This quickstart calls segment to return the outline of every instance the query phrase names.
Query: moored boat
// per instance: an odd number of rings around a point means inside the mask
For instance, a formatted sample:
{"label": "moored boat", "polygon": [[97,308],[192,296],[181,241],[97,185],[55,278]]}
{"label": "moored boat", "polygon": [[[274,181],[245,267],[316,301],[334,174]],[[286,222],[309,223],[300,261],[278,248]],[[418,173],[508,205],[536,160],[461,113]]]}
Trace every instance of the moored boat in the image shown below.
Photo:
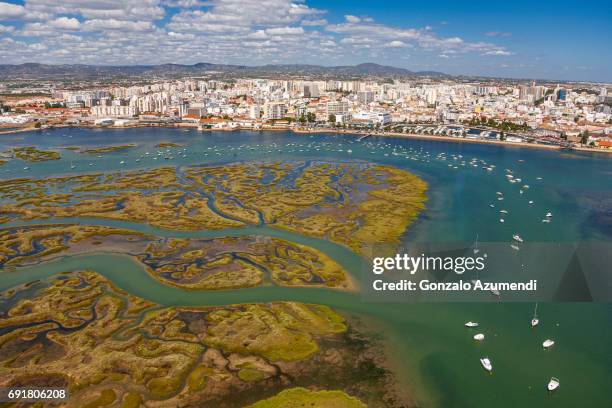
{"label": "moored boat", "polygon": [[560,380],[555,377],[551,377],[547,385],[547,389],[550,391],[553,391],[557,389],[560,385]]}
{"label": "moored boat", "polygon": [[487,372],[492,372],[492,364],[489,358],[487,357],[485,357],[480,359],[481,364],[485,370],[489,371]]}

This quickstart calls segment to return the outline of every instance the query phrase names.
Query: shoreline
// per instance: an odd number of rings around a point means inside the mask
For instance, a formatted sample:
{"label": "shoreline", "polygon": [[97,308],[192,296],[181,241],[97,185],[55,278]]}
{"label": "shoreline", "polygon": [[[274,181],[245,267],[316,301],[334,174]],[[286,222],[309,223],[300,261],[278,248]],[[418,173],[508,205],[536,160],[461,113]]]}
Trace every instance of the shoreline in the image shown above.
{"label": "shoreline", "polygon": [[[551,150],[563,150],[563,147],[555,145],[547,145],[522,142],[511,142],[495,140],[488,140],[464,138],[459,138],[447,136],[425,135],[402,133],[393,132],[373,133],[368,133],[364,134],[360,133],[340,131],[336,130],[315,130],[311,131],[299,130],[291,130],[296,133],[327,133],[346,134],[358,136],[375,137],[387,137],[436,141],[462,143],[486,144],[502,146],[517,147],[522,147]],[[597,151],[594,149],[586,149],[586,151]],[[610,152],[603,150],[607,153],[612,153],[612,149]]]}
{"label": "shoreline", "polygon": [[[567,148],[557,145],[551,145],[534,143],[476,139],[433,135],[424,135],[408,133],[388,132],[382,132],[376,133],[334,129],[330,128],[320,129],[305,129],[282,127],[264,127],[257,129],[237,127],[238,128],[204,129],[200,129],[201,132],[224,132],[247,131],[259,132],[266,131],[286,131],[301,134],[322,134],[326,133],[351,135],[359,137],[386,137],[432,141],[462,143],[466,143],[512,147],[562,151],[562,150],[583,152],[612,154],[612,149],[604,149],[584,147],[573,147]],[[117,127],[111,126],[86,126],[62,125],[44,129],[38,128],[29,128],[13,129],[9,131],[2,131],[0,127],[0,136],[27,132],[32,131],[40,131],[71,128],[84,129],[90,129],[121,130],[139,128],[157,128],[180,129],[197,129],[197,126],[186,126],[185,124],[165,125],[138,124],[134,125]]]}

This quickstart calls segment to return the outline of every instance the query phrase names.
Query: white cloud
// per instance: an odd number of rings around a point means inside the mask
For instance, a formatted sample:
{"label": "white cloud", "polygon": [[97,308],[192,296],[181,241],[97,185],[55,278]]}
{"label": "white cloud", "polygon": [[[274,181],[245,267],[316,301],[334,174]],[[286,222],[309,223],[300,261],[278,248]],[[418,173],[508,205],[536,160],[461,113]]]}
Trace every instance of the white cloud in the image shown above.
{"label": "white cloud", "polygon": [[304,26],[312,26],[310,27],[319,26],[324,26],[328,24],[328,21],[325,19],[317,19],[313,20],[305,20],[301,21],[301,24]]}
{"label": "white cloud", "polygon": [[0,24],[0,33],[10,33],[14,31],[16,27],[5,25]]}
{"label": "white cloud", "polygon": [[292,35],[303,34],[305,30],[301,27],[279,27],[277,28],[270,28],[265,30],[265,33],[269,35]]}
{"label": "white cloud", "polygon": [[407,46],[407,44],[402,41],[396,40],[388,42],[384,46],[387,48],[402,48]]}
{"label": "white cloud", "polygon": [[[304,0],[25,0],[24,7],[0,2],[0,20],[10,13],[24,25],[0,25],[0,33],[10,41],[2,41],[0,51],[4,61],[15,62],[37,61],[62,63],[71,62],[116,64],[173,62],[178,63],[210,62],[248,64],[279,62],[321,63],[394,59],[400,60],[407,57],[407,50],[411,50],[412,59],[424,55],[435,59],[469,53],[477,56],[510,54],[506,49],[487,42],[470,42],[458,36],[441,37],[431,28],[394,27],[378,23],[369,17],[352,15],[332,16],[328,19],[344,18],[340,24],[329,24],[325,10],[310,7]],[[169,19],[162,19],[169,10],[172,14]]]}
{"label": "white cloud", "polygon": [[171,31],[167,33],[170,38],[176,40],[183,41],[192,40],[197,37],[194,36],[196,35],[185,33],[176,33]]}
{"label": "white cloud", "polygon": [[153,20],[163,18],[165,13],[163,7],[161,7],[160,0],[49,0],[26,0],[25,7],[27,12],[33,12],[44,13],[49,15],[68,14],[79,15],[87,19],[107,19],[130,20]]}
{"label": "white cloud", "polygon": [[342,43],[359,45],[368,42],[383,48],[397,48],[403,46],[415,46],[425,51],[443,51],[443,54],[462,52],[479,52],[483,53],[492,52],[505,53],[505,48],[488,43],[470,43],[457,36],[445,38],[437,36],[429,25],[422,29],[394,27],[376,23],[370,19],[365,19],[353,16],[347,15],[344,23],[326,26],[326,31],[343,36]]}
{"label": "white cloud", "polygon": [[42,51],[47,49],[47,46],[43,44],[37,43],[33,43],[35,44],[30,44],[28,47],[28,49],[35,51]]}
{"label": "white cloud", "polygon": [[25,14],[25,9],[23,6],[4,2],[0,2],[0,20],[8,20],[17,19],[21,17]]}
{"label": "white cloud", "polygon": [[503,56],[507,56],[512,55],[512,53],[508,51],[502,50],[492,50],[484,52],[484,55]]}
{"label": "white cloud", "polygon": [[155,27],[150,21],[131,21],[111,19],[95,19],[93,20],[88,20],[83,23],[84,30],[91,31],[120,30],[118,31],[146,31],[151,30]]}
{"label": "white cloud", "polygon": [[55,28],[69,30],[77,30],[80,26],[80,22],[75,18],[61,17],[47,23],[51,26]]}

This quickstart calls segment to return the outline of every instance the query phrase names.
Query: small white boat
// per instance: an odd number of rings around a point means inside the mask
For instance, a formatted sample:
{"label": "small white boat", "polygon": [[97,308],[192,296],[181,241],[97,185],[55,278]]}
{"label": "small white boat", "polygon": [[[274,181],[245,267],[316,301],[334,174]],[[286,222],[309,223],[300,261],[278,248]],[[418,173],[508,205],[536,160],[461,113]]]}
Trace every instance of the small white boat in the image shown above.
{"label": "small white boat", "polygon": [[494,204],[490,204],[488,205],[492,208],[495,208],[495,205]]}
{"label": "small white boat", "polygon": [[550,381],[548,382],[547,387],[548,391],[552,391],[551,392],[555,390],[560,386],[560,380],[554,377],[551,377]]}
{"label": "small white boat", "polygon": [[547,212],[546,215],[547,219],[548,218],[552,217],[552,213],[551,212]]}
{"label": "small white boat", "polygon": [[27,166],[22,169],[24,170],[29,170],[29,166],[28,168]]}
{"label": "small white boat", "polygon": [[545,223],[550,223],[551,221],[550,219],[546,218],[547,219],[542,219],[542,222]]}
{"label": "small white boat", "polygon": [[484,340],[485,337],[484,334],[480,333],[473,335],[473,339],[477,341],[481,341]]}
{"label": "small white boat", "polygon": [[480,359],[481,364],[486,371],[490,372],[492,371],[492,364],[489,358],[487,357],[485,357]]}
{"label": "small white boat", "polygon": [[465,327],[472,328],[477,327],[480,325],[476,322],[468,321],[469,322],[465,323]]}
{"label": "small white boat", "polygon": [[535,202],[532,200],[531,200],[527,203],[532,204]]}
{"label": "small white boat", "polygon": [[500,223],[504,223],[506,221],[504,219],[500,219],[499,221]]}
{"label": "small white boat", "polygon": [[536,303],[535,305],[533,319],[532,317],[531,323],[531,327],[534,327],[538,325],[539,324],[539,320],[537,316],[537,308],[538,304]]}
{"label": "small white boat", "polygon": [[501,210],[498,212],[505,214],[509,213],[508,212],[508,211],[504,209],[505,210]]}
{"label": "small white boat", "polygon": [[520,243],[523,243],[523,239],[517,234],[514,234],[513,237],[514,240]]}
{"label": "small white boat", "polygon": [[123,161],[120,161],[120,164],[125,164],[125,161],[121,160]]}
{"label": "small white boat", "polygon": [[511,246],[510,244],[511,248],[517,251],[521,250],[520,249],[519,246],[515,244],[511,244]]}
{"label": "small white boat", "polygon": [[552,347],[555,343],[553,340],[549,339],[546,339],[542,344],[543,348],[547,349],[548,348]]}

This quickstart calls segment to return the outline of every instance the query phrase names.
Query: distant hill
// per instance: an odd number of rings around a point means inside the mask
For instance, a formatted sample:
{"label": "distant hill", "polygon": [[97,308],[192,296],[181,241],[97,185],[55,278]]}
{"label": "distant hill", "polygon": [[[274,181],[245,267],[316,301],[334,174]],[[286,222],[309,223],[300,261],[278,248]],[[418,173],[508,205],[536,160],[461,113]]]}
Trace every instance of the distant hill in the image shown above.
{"label": "distant hill", "polygon": [[372,63],[367,63],[351,66],[328,66],[297,64],[264,65],[256,66],[199,63],[191,65],[173,64],[148,65],[104,66],[97,65],[65,64],[55,65],[51,64],[26,63],[17,65],[7,64],[0,64],[0,77],[7,78],[29,78],[72,77],[76,79],[146,75],[155,76],[202,75],[211,73],[233,75],[273,75],[334,76],[363,77],[372,76],[381,77],[448,76],[442,73],[432,71],[420,72],[414,72],[406,69]]}

